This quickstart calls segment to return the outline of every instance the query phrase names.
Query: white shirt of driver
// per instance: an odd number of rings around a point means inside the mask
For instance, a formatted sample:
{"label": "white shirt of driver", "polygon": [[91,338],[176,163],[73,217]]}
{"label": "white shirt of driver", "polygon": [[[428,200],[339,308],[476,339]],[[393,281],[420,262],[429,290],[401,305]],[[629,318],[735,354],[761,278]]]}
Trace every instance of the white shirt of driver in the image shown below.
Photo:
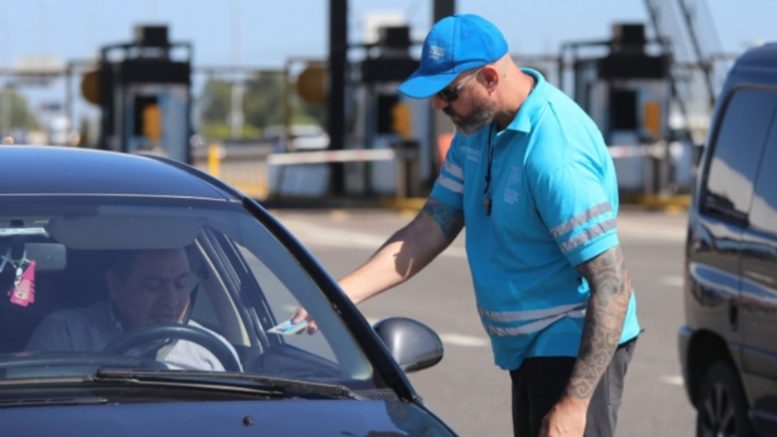
{"label": "white shirt of driver", "polygon": [[[122,325],[115,315],[111,304],[107,302],[99,302],[84,308],[64,309],[53,312],[41,321],[31,336],[26,349],[32,351],[101,351],[114,340],[125,333]],[[156,359],[165,363],[170,369],[185,370],[197,370],[224,371],[223,365],[208,349],[196,343],[185,340],[175,340],[169,344],[162,347],[157,353]],[[222,341],[237,359],[237,354],[235,350],[224,337],[192,320],[188,320],[188,325],[203,329]]]}

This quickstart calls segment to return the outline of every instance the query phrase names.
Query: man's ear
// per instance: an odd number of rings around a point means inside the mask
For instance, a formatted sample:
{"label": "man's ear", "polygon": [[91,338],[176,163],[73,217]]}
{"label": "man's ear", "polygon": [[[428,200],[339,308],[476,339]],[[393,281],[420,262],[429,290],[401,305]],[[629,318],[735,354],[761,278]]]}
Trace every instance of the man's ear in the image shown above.
{"label": "man's ear", "polygon": [[499,71],[495,65],[488,65],[483,68],[480,73],[484,84],[489,92],[490,93],[494,91],[500,80]]}

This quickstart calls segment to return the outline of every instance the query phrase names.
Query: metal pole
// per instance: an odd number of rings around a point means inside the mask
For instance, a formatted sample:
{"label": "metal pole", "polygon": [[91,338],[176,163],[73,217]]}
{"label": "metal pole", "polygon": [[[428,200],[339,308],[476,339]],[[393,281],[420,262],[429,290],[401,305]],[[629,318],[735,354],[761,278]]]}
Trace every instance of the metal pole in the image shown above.
{"label": "metal pole", "polygon": [[[345,110],[347,51],[347,34],[348,0],[330,0],[329,21],[329,90],[327,123],[330,142],[329,149],[340,150],[344,148],[345,138]],[[339,196],[345,194],[345,182],[344,167],[342,163],[331,163],[330,168],[330,185],[332,194]]]}
{"label": "metal pole", "polygon": [[231,84],[229,121],[230,135],[232,139],[237,139],[241,138],[244,123],[243,100],[245,88],[242,77],[240,78],[235,78]]}
{"label": "metal pole", "polygon": [[445,17],[455,14],[455,0],[434,0],[433,9],[433,22],[436,22]]}
{"label": "metal pole", "polygon": [[704,80],[708,94],[708,103],[710,108],[714,107],[715,97],[715,93],[712,78],[711,64],[709,60],[704,58],[696,30],[694,20],[687,3],[683,0],[678,0],[679,6],[684,20],[687,27],[689,36],[695,53],[696,55],[698,64],[701,68],[704,74]]}
{"label": "metal pole", "polygon": [[[440,133],[440,127],[437,122],[437,116],[433,107],[429,105],[427,111],[428,134],[427,136],[429,159],[429,176],[428,180],[424,181],[424,185],[431,187],[437,176],[438,170],[442,163],[438,153],[438,141]],[[432,24],[433,24],[445,17],[455,14],[455,0],[433,0],[433,17]]]}
{"label": "metal pole", "polygon": [[11,125],[12,121],[11,122],[12,99],[10,84],[6,83],[3,88],[0,92],[0,96],[2,96],[2,100],[0,103],[0,112],[2,113],[2,117],[0,117],[0,121],[2,121],[2,128],[0,131],[4,136],[10,136]]}
{"label": "metal pole", "polygon": [[68,146],[70,142],[71,133],[78,131],[75,126],[76,124],[74,120],[74,111],[72,83],[73,67],[72,63],[68,63],[66,67],[65,74],[66,84],[65,107],[67,123],[67,137],[66,135]]}

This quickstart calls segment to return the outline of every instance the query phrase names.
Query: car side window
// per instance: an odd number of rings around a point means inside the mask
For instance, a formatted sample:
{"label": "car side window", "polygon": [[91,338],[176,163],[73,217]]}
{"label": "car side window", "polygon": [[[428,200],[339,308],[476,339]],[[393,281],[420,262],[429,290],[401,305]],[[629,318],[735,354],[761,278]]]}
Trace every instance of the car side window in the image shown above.
{"label": "car side window", "polygon": [[749,221],[751,228],[777,236],[777,179],[774,174],[777,170],[777,115],[776,115],[767,141],[756,184],[751,211],[749,217]]}
{"label": "car side window", "polygon": [[726,109],[717,135],[711,150],[713,154],[709,166],[705,193],[702,206],[706,212],[731,219],[744,221],[750,208],[754,180],[758,164],[761,159],[763,146],[771,125],[777,103],[777,94],[761,90],[744,88],[736,91],[731,97]]}
{"label": "car side window", "polygon": [[[282,279],[260,259],[248,249],[238,244],[241,253],[261,287],[273,315],[277,322],[281,322],[290,318],[301,305],[296,299],[291,288],[295,286],[297,281],[304,281],[306,278],[299,277]],[[284,343],[290,344],[329,360],[336,362],[336,358],[331,348],[319,331],[312,335],[295,335],[283,336]]]}

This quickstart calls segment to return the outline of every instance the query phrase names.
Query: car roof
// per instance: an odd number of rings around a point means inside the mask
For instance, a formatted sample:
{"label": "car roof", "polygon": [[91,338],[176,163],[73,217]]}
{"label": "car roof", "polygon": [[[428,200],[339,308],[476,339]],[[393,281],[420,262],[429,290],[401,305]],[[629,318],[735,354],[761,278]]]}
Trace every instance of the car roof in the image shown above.
{"label": "car roof", "polygon": [[168,159],[91,149],[50,146],[7,146],[0,146],[0,196],[25,194],[68,195],[77,194],[188,197],[224,200],[234,198],[236,194],[223,184],[192,168]]}
{"label": "car roof", "polygon": [[748,68],[763,68],[773,70],[777,70],[777,42],[772,42],[750,49],[739,58],[737,62],[737,67]]}
{"label": "car roof", "polygon": [[739,57],[736,61],[728,76],[723,88],[721,95],[726,95],[735,87],[747,84],[754,85],[777,86],[777,43],[769,43],[761,46],[750,49]]}

